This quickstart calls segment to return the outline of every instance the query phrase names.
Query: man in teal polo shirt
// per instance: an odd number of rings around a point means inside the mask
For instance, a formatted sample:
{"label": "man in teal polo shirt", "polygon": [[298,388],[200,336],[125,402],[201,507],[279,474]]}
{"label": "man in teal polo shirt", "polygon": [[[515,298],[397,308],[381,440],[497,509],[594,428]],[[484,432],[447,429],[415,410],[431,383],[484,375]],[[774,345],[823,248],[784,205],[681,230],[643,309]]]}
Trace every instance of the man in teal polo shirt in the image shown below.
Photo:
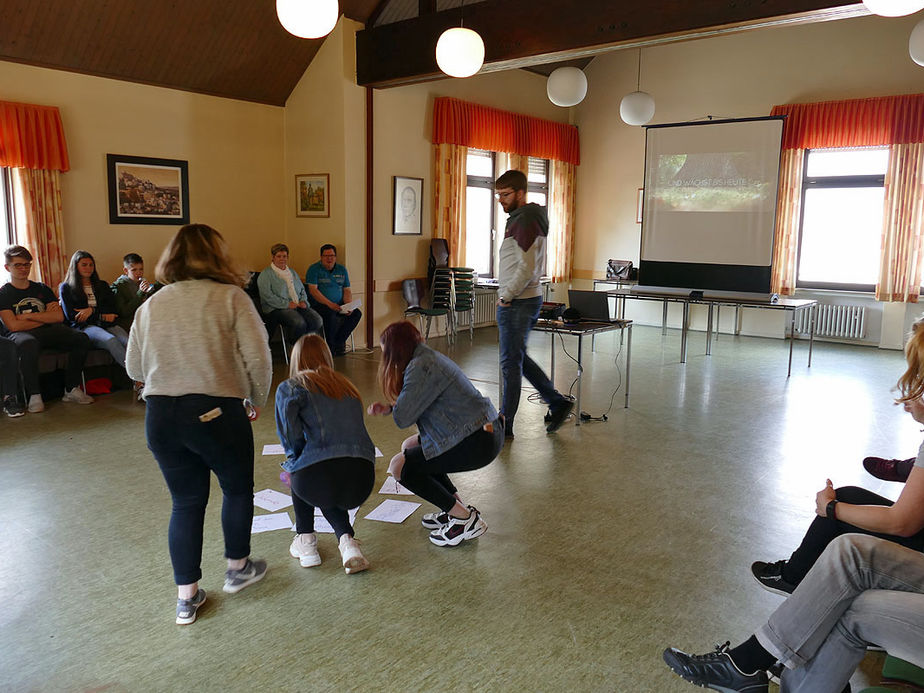
{"label": "man in teal polo shirt", "polygon": [[337,250],[333,244],[323,244],[320,250],[320,260],[309,267],[306,273],[306,283],[312,308],[320,315],[324,323],[325,337],[333,355],[338,356],[345,354],[345,343],[363,315],[357,307],[346,314],[342,312],[340,307],[353,301],[347,269],[342,265],[337,263]]}

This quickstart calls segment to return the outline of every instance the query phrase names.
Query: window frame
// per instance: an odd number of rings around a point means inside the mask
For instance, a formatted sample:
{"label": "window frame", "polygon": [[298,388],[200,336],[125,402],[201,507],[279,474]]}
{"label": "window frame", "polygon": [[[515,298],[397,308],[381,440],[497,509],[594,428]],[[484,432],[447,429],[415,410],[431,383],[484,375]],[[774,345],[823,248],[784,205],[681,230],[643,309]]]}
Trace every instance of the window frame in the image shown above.
{"label": "window frame", "polygon": [[488,273],[477,273],[478,277],[492,278],[496,276],[495,262],[497,253],[495,248],[497,231],[496,227],[497,217],[497,206],[494,196],[494,191],[497,167],[497,152],[475,148],[469,148],[475,151],[486,152],[490,155],[492,176],[473,176],[466,173],[466,188],[471,187],[489,189],[491,202],[490,207],[489,228],[491,229],[489,271]]}
{"label": "window frame", "polygon": [[0,167],[0,224],[5,229],[4,246],[16,244],[14,208],[12,193],[12,179],[11,170],[6,167]]}
{"label": "window frame", "polygon": [[796,266],[795,289],[802,289],[831,290],[870,293],[875,292],[875,284],[862,284],[829,282],[803,281],[799,279],[801,264],[807,191],[815,189],[876,188],[884,188],[885,174],[860,174],[845,176],[808,176],[809,155],[814,151],[821,151],[827,149],[855,149],[851,147],[842,148],[824,148],[806,149],[803,156],[803,171],[800,202],[800,212]]}

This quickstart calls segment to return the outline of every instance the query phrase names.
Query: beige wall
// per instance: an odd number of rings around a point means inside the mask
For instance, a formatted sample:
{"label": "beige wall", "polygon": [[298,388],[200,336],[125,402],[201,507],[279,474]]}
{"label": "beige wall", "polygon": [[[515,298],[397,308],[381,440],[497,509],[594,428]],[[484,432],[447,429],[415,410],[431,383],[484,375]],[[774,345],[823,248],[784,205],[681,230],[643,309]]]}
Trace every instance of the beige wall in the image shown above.
{"label": "beige wall", "polygon": [[281,155],[283,144],[283,108],[273,107],[0,61],[0,99],[57,106],[61,109],[72,169],[62,176],[66,252],[85,249],[96,257],[101,277],[111,281],[121,270],[121,256],[130,251],[139,252],[151,267],[178,226],[109,225],[106,179],[106,153],[187,160],[189,164],[191,220],[212,225],[227,237],[237,258],[250,267],[257,263],[267,230],[283,228],[283,198]]}
{"label": "beige wall", "polygon": [[[774,104],[856,98],[924,91],[924,69],[913,63],[908,55],[908,36],[920,16],[893,18],[868,17],[751,32],[647,48],[642,51],[641,87],[656,99],[654,124],[702,119],[708,115],[724,118],[768,115]],[[581,129],[582,166],[578,167],[575,260],[575,280],[601,276],[606,258],[638,258],[641,226],[636,223],[636,195],[643,182],[645,128],[627,126],[620,120],[618,111],[621,98],[636,88],[638,50],[629,50],[597,56],[586,70],[589,84],[587,99],[575,109],[575,122]],[[757,334],[779,335],[783,321],[768,315],[746,318],[745,330]],[[660,305],[651,304],[648,308],[636,307],[634,317],[660,323]],[[878,339],[880,304],[872,305],[871,333]],[[697,314],[693,324],[703,327],[705,317]]]}

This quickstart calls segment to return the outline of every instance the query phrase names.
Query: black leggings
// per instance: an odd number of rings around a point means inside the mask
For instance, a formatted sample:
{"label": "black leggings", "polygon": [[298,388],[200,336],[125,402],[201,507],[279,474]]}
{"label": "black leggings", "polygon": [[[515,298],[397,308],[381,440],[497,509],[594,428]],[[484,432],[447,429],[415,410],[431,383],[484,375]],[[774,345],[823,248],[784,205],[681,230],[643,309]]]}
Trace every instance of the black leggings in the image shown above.
{"label": "black leggings", "polygon": [[[879,537],[918,551],[924,550],[924,529],[911,537],[902,537],[872,532],[846,523],[839,520],[832,521],[825,517],[816,516],[797,550],[792,554],[783,571],[783,579],[795,585],[799,584],[831,541],[842,534],[857,533]],[[872,505],[891,506],[894,502],[860,487],[848,486],[836,489],[836,500],[856,505]]]}
{"label": "black leggings", "polygon": [[369,496],[373,488],[375,475],[373,462],[366,459],[350,457],[341,457],[321,461],[290,474],[293,505],[296,519],[296,531],[301,534],[314,532],[314,507],[319,508],[334,530],[338,539],[344,534],[354,535],[347,510],[360,506]]}
{"label": "black leggings", "polygon": [[454,506],[457,500],[454,495],[457,490],[448,477],[449,472],[471,471],[486,466],[496,458],[504,444],[504,425],[500,419],[493,422],[493,433],[481,429],[471,434],[451,449],[431,459],[426,459],[420,446],[412,446],[405,450],[405,462],[401,472],[400,483],[409,490],[447,512]]}

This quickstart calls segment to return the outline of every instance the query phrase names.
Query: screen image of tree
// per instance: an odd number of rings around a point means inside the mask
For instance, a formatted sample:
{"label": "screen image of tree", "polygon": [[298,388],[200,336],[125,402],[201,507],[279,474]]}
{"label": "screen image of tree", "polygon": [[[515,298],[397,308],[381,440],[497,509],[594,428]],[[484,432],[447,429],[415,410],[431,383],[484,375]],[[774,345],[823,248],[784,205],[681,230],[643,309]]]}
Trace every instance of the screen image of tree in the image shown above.
{"label": "screen image of tree", "polygon": [[641,256],[639,281],[645,285],[768,293],[778,184],[782,121],[779,117],[731,121],[711,121],[706,123],[653,126],[647,132]]}

